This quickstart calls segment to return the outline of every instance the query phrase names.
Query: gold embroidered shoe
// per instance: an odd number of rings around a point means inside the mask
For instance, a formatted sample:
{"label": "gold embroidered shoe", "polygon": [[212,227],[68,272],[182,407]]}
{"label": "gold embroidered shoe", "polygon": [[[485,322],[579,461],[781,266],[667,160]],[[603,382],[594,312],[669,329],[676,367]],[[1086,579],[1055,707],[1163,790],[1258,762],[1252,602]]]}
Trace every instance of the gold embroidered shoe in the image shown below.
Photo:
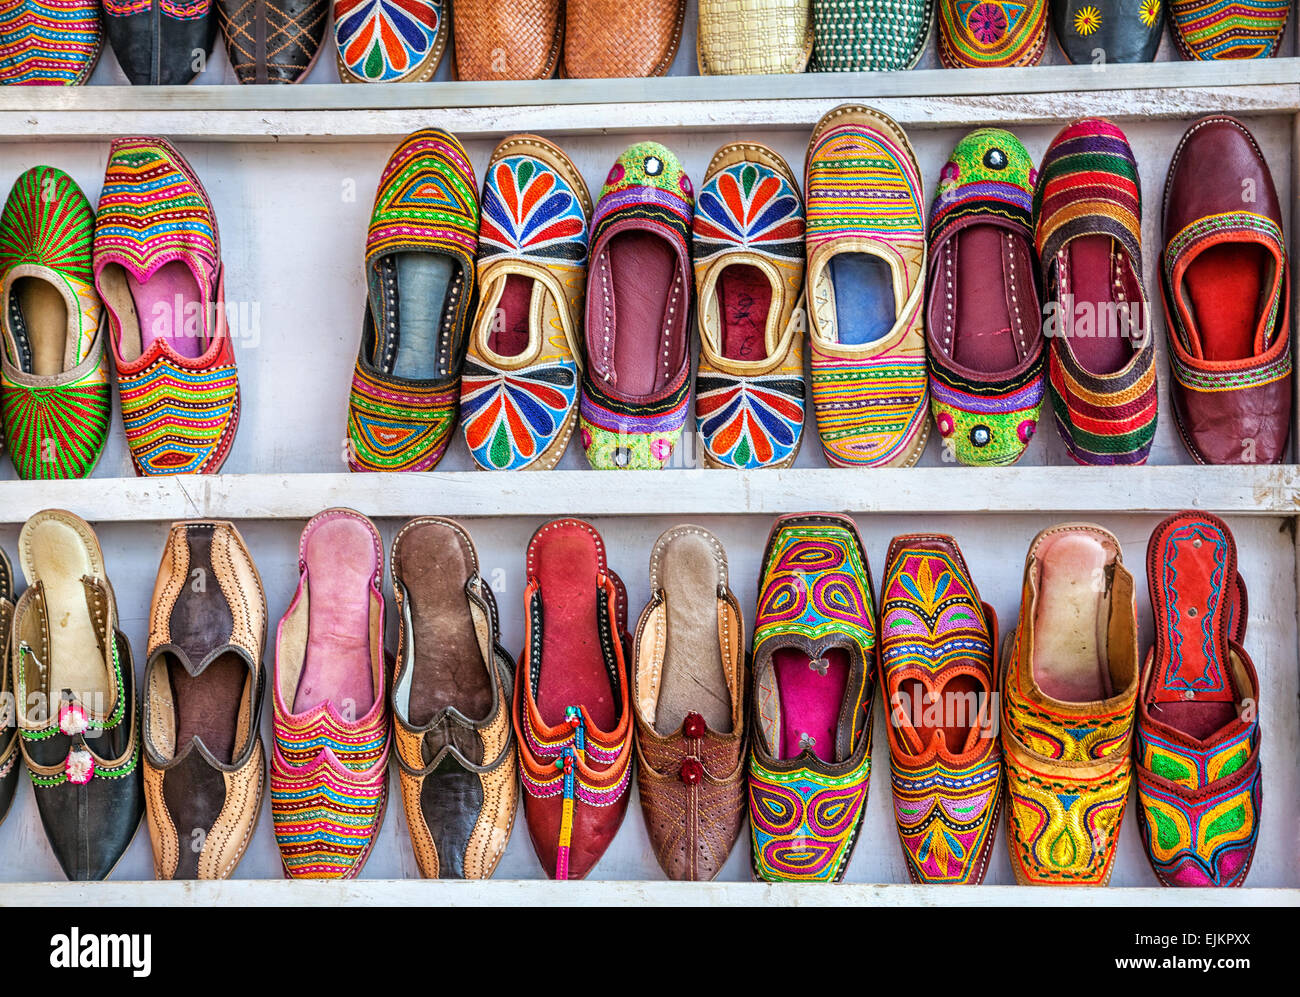
{"label": "gold embroidered shoe", "polygon": [[1088,523],[1066,523],[1042,531],[1031,544],[1026,561],[1020,618],[1006,648],[1002,700],[1002,738],[1007,777],[1008,837],[1013,873],[1021,885],[1107,885],[1132,775],[1131,748],[1138,679],[1137,643],[1133,577],[1123,566],[1120,545],[1114,534]]}
{"label": "gold embroidered shoe", "polygon": [[487,167],[482,194],[477,265],[481,291],[461,383],[461,423],[472,458],[487,470],[550,469],[561,459],[576,423],[583,303],[585,299],[588,223],[592,204],[582,176],[561,150],[543,138],[519,134],[500,143]]}

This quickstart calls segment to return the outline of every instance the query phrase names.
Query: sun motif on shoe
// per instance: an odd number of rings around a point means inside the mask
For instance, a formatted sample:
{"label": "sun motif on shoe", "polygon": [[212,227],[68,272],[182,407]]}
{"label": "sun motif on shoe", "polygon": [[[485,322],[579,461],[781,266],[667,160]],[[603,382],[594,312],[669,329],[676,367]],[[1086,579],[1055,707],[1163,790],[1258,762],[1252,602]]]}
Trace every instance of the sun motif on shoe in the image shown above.
{"label": "sun motif on shoe", "polygon": [[1089,5],[1081,8],[1076,11],[1074,19],[1074,28],[1077,34],[1087,36],[1093,34],[1101,26],[1102,20],[1101,14],[1097,7]]}
{"label": "sun motif on shoe", "polygon": [[976,5],[971,11],[967,20],[968,29],[977,40],[984,45],[991,45],[1002,39],[1007,32],[1008,20],[1002,7],[996,3],[984,2]]}
{"label": "sun motif on shoe", "polygon": [[1150,27],[1155,24],[1160,15],[1161,9],[1160,0],[1142,0],[1139,9],[1139,17],[1141,21],[1145,26]]}

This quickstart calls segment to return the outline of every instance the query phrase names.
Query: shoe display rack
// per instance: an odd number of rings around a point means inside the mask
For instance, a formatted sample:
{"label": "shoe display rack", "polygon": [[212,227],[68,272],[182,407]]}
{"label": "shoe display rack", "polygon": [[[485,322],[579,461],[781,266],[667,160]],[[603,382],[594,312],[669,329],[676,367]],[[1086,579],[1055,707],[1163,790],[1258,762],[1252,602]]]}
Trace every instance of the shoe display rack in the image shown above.
{"label": "shoe display rack", "polygon": [[[610,565],[626,580],[634,616],[649,597],[647,561],[655,537],[676,523],[698,522],[726,545],[733,587],[751,625],[763,540],[776,514],[827,509],[855,515],[878,582],[889,540],[898,533],[927,529],[955,535],[1004,634],[1016,621],[1025,548],[1041,528],[1067,520],[1095,521],[1118,535],[1137,584],[1142,653],[1153,640],[1144,564],[1147,537],[1167,511],[1196,507],[1228,518],[1251,595],[1246,645],[1260,671],[1264,782],[1261,831],[1253,867],[1244,890],[1160,889],[1145,859],[1130,795],[1111,886],[1082,898],[1069,890],[1015,887],[1001,827],[984,887],[911,886],[891,812],[885,712],[877,703],[871,800],[845,883],[817,888],[751,883],[746,830],[716,883],[667,882],[654,859],[635,797],[618,837],[587,882],[547,882],[520,818],[494,880],[475,883],[419,880],[394,777],[385,822],[361,878],[350,882],[283,881],[266,799],[251,846],[229,882],[154,882],[147,830],[143,829],[106,883],[66,883],[48,847],[25,776],[0,834],[0,904],[145,904],[794,903],[801,899],[850,904],[1300,904],[1300,674],[1297,597],[1300,460],[1272,466],[1197,467],[1179,440],[1171,415],[1163,315],[1156,321],[1161,417],[1149,465],[1138,468],[1091,468],[1071,464],[1053,426],[1044,425],[1019,465],[997,470],[946,463],[936,437],[914,469],[827,468],[811,424],[795,467],[744,473],[698,469],[689,432],[666,471],[614,473],[588,470],[576,441],[553,472],[491,473],[474,470],[459,432],[438,471],[425,474],[349,474],[345,454],[347,403],[365,300],[362,255],[375,184],[393,144],[413,129],[436,125],[460,136],[480,175],[495,142],[512,132],[537,132],[561,144],[594,189],[632,138],[656,139],[671,148],[697,182],[718,145],[747,136],[768,143],[801,172],[808,131],[821,114],[846,100],[878,107],[905,127],[920,156],[927,202],[954,141],[973,127],[992,123],[1014,130],[1037,160],[1065,120],[1089,114],[1110,117],[1126,131],[1142,171],[1144,276],[1158,313],[1159,207],[1170,156],[1191,119],[1221,111],[1246,119],[1270,164],[1283,204],[1300,194],[1300,57],[1221,64],[1179,62],[1166,38],[1158,62],[1133,66],[1079,66],[728,78],[673,75],[659,79],[368,86],[334,84],[332,59],[322,58],[309,84],[293,87],[214,85],[155,88],[114,85],[115,67],[99,67],[91,87],[0,89],[0,181],[41,162],[68,171],[95,202],[112,137],[162,134],[177,143],[203,179],[217,213],[244,411],[232,454],[217,477],[133,477],[116,402],[108,444],[92,478],[75,481],[18,481],[6,459],[0,477],[0,544],[13,553],[20,524],[43,507],[67,508],[96,525],[125,630],[142,668],[152,590],[167,528],[175,519],[209,517],[236,521],[263,578],[272,626],[286,610],[298,580],[297,541],[305,520],[330,505],[350,506],[375,519],[387,544],[405,519],[426,513],[457,518],[469,529],[500,608],[503,644],[516,653],[523,639],[524,548],[534,529],[550,517],[589,518],[607,541]],[[694,72],[694,37],[687,33],[676,70]],[[265,659],[269,677],[274,661],[274,625]],[[395,646],[395,613],[389,611],[389,647]],[[214,64],[199,82],[222,79]]]}

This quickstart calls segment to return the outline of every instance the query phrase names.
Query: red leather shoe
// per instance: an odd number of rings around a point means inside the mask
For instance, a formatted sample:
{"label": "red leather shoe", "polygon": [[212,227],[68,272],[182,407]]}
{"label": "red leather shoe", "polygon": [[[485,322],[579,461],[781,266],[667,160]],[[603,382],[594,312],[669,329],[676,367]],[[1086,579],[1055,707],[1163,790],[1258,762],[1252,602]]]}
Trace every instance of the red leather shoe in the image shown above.
{"label": "red leather shoe", "polygon": [[582,879],[596,864],[620,827],[627,810],[632,751],[627,640],[627,598],[622,582],[608,568],[603,540],[593,527],[578,519],[558,519],[540,527],[527,548],[527,569],[525,649],[520,656],[514,694],[514,722],[519,745],[525,816],[534,849],[547,874],[553,879]]}

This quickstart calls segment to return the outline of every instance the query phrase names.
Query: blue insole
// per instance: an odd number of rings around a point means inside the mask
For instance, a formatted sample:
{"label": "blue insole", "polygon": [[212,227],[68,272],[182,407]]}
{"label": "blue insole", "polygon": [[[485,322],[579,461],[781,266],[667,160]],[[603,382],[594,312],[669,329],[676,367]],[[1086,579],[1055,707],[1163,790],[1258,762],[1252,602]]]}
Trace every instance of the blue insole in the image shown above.
{"label": "blue insole", "polygon": [[398,346],[392,374],[406,379],[427,380],[439,376],[438,361],[439,333],[448,289],[453,278],[454,263],[449,257],[424,253],[401,253],[394,257],[396,276],[399,325]]}
{"label": "blue insole", "polygon": [[833,256],[829,264],[836,305],[838,341],[841,345],[852,346],[866,345],[886,336],[896,323],[896,311],[891,270],[887,262],[878,257],[862,253],[847,253]]}

